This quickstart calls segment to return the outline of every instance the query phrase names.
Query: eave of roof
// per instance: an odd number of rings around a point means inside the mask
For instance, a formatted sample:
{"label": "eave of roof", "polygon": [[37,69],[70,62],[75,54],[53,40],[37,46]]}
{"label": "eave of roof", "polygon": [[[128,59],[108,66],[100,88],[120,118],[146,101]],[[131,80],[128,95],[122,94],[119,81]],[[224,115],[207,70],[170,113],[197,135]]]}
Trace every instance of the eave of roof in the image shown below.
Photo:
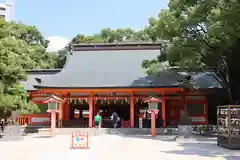
{"label": "eave of roof", "polygon": [[136,42],[134,43],[105,43],[87,44],[72,44],[71,46],[73,51],[93,51],[110,50],[156,50],[156,49],[160,50],[162,46],[163,42]]}
{"label": "eave of roof", "polygon": [[123,86],[107,87],[76,87],[78,86],[74,87],[64,87],[58,86],[60,87],[54,86],[50,86],[38,85],[34,85],[35,88],[40,89],[45,89],[43,88],[48,89],[83,89],[85,90],[90,89],[88,90],[95,89],[104,89],[102,90],[107,89],[139,89],[137,88],[143,89],[147,88],[151,89],[152,87],[152,89],[159,88],[184,88],[178,85],[166,86]]}
{"label": "eave of roof", "polygon": [[27,79],[26,81],[22,81],[20,82],[24,88],[26,90],[30,92],[34,91],[38,90],[32,86],[38,84],[38,81],[37,83],[36,78],[41,79],[47,76],[51,76],[55,74],[56,74],[62,70],[60,69],[29,69],[27,70],[26,71],[28,75],[27,74]]}
{"label": "eave of roof", "polygon": [[50,73],[54,74],[59,72],[63,69],[28,69],[25,71],[29,74],[52,74]]}

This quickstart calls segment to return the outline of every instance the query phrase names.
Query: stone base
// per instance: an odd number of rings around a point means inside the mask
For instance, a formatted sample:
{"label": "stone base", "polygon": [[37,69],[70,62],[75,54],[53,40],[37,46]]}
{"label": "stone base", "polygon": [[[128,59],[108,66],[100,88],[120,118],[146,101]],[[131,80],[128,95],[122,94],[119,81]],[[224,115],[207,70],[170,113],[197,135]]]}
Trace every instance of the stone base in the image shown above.
{"label": "stone base", "polygon": [[228,149],[235,150],[240,150],[240,136],[238,137],[231,137],[231,138],[226,136],[218,135],[217,138],[217,145]]}
{"label": "stone base", "polygon": [[23,137],[23,130],[21,126],[19,125],[8,125],[10,126],[6,126],[4,132],[2,136],[2,138],[0,138],[0,141],[12,141],[21,140],[25,139]]}
{"label": "stone base", "polygon": [[181,136],[185,138],[191,137],[192,135],[192,126],[190,125],[178,125],[178,136],[181,137]]}

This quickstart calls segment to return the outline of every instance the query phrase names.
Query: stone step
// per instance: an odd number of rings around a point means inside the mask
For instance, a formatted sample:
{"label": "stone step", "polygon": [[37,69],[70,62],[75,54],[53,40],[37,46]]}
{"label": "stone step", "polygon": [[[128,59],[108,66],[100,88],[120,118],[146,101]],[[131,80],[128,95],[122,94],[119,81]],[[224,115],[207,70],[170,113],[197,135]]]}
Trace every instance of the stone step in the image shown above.
{"label": "stone step", "polygon": [[[118,129],[114,129],[114,133],[125,134],[151,134],[151,128],[116,128]],[[70,127],[68,128],[58,128],[57,130],[59,134],[70,134],[73,132],[87,132],[92,135],[93,134],[96,132],[95,128],[90,128],[84,127],[86,128],[74,127]],[[212,127],[210,126],[211,129],[206,129],[206,126],[203,127],[199,126],[197,127],[201,128],[199,127],[203,128],[200,134],[199,131],[198,133],[196,126],[193,126],[193,133],[196,134],[209,136],[212,135],[216,135],[215,132],[216,134],[215,126]],[[158,135],[176,135],[178,132],[178,128],[157,128],[156,131]],[[26,133],[37,133],[39,128],[47,128],[51,126],[29,126],[25,128]],[[113,130],[110,128],[101,128],[101,133],[104,133],[111,134]],[[212,129],[213,128],[215,129]]]}

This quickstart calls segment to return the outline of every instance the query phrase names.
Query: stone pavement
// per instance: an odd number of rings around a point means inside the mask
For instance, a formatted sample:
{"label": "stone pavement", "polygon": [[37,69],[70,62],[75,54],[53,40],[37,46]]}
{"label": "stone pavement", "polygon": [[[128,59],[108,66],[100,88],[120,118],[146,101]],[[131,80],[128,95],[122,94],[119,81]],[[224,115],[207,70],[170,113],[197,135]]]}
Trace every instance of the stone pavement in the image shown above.
{"label": "stone pavement", "polygon": [[6,142],[0,142],[1,160],[18,160],[22,159],[27,160],[44,160],[57,159],[80,160],[93,160],[96,158],[99,160],[114,160],[131,159],[144,160],[148,159],[155,160],[165,159],[172,160],[221,160],[240,160],[240,151],[231,151],[217,146],[214,138],[203,138],[199,137],[186,140],[178,139],[176,140],[170,137],[165,138],[161,136],[153,139],[149,136],[137,135],[108,135],[104,134],[99,136],[90,137],[89,141],[90,145],[90,149],[76,149],[74,150],[70,149],[71,135],[59,135],[53,138],[39,138],[25,137],[24,141]]}

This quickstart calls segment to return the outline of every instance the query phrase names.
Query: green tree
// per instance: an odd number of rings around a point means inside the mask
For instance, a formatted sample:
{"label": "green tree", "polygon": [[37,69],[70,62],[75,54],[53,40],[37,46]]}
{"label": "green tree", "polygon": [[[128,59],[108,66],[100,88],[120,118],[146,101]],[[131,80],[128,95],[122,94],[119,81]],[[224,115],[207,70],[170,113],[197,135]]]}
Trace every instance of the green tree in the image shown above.
{"label": "green tree", "polygon": [[82,34],[79,34],[72,39],[71,43],[75,44],[86,43],[111,43],[129,41],[134,41],[132,42],[139,41],[148,41],[155,38],[153,38],[149,36],[151,31],[150,27],[139,31],[135,31],[129,28],[121,28],[115,29],[105,28],[101,30],[99,30],[101,31],[97,34],[91,36],[87,36]]}
{"label": "green tree", "polygon": [[[151,34],[156,36],[156,39],[166,40],[166,50],[164,50],[165,57],[171,66],[178,66],[178,67],[191,69],[196,68],[209,68],[214,69],[218,75],[222,80],[222,84],[229,89],[229,100],[231,101],[239,99],[234,89],[235,88],[239,88],[240,77],[239,73],[240,63],[237,62],[240,57],[239,51],[240,37],[240,1],[236,0],[194,0],[190,1],[184,0],[181,1],[177,0],[169,0],[169,8],[161,11],[157,19],[151,18],[150,21],[150,25],[148,29]],[[153,65],[157,63],[162,63],[162,61],[154,62]],[[151,65],[146,66],[150,67]]]}
{"label": "green tree", "polygon": [[[152,31],[151,28],[147,28],[142,30],[136,31],[135,31],[130,28],[121,28],[115,29],[105,28],[101,30],[100,31],[100,32],[94,35],[89,36],[81,34],[76,35],[71,41],[70,44],[85,44],[104,43],[111,43],[129,41],[135,42],[138,41],[148,41],[154,39],[153,36],[148,36],[150,35]],[[61,68],[65,65],[66,59],[66,55],[67,53],[66,48],[55,53],[53,53],[58,55],[56,64],[56,68]]]}
{"label": "green tree", "polygon": [[53,55],[57,55],[56,68],[63,68],[66,62],[67,58],[67,49],[65,48],[61,50],[60,50],[53,54]]}
{"label": "green tree", "polygon": [[46,48],[49,42],[45,40],[41,34],[35,27],[31,26],[27,26],[23,24],[18,24],[13,22],[9,23],[1,19],[0,20],[0,114],[7,113],[13,110],[18,110],[25,113],[28,112],[32,113],[40,110],[35,105],[28,101],[27,93],[20,84],[20,80],[26,79],[25,69],[42,68],[53,68],[56,64],[55,60],[52,55],[50,55],[46,52]]}

